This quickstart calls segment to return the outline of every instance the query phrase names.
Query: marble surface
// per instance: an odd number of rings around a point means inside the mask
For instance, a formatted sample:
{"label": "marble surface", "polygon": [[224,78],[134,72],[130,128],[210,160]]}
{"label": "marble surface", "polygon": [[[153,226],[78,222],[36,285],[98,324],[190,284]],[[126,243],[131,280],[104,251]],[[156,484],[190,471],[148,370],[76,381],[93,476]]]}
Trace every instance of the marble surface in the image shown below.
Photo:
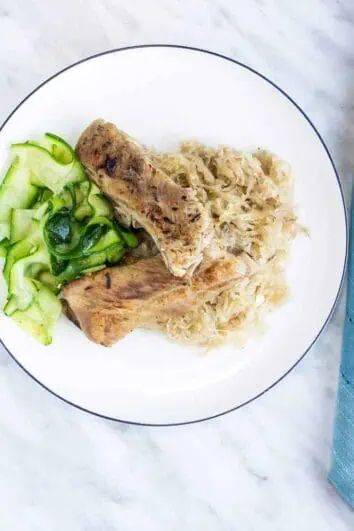
{"label": "marble surface", "polygon": [[[128,531],[202,530],[239,531],[351,531],[354,527],[354,515],[326,481],[329,459],[343,316],[343,300],[327,329],[313,349],[290,375],[265,396],[243,409],[206,423],[174,428],[147,428],[122,425],[96,418],[64,404],[37,385],[0,348],[0,531],[41,531],[121,530]],[[65,66],[86,56],[110,48],[135,44],[160,42],[186,44],[212,49],[243,61],[271,78],[288,92],[312,118],[328,144],[340,172],[348,200],[354,166],[354,5],[352,0],[310,0],[306,1],[278,0],[82,0],[0,0],[0,122],[4,119],[14,106],[43,79]]]}

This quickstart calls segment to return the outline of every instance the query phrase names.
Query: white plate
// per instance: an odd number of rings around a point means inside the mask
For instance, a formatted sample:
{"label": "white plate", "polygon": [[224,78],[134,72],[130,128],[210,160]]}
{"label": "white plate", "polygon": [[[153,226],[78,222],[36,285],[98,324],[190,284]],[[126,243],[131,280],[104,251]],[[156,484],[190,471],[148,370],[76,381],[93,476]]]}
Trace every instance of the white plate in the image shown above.
{"label": "white plate", "polygon": [[293,246],[287,274],[292,293],[291,301],[269,317],[269,330],[260,340],[254,340],[240,351],[229,346],[218,349],[205,356],[196,349],[178,346],[156,333],[136,331],[109,350],[89,342],[82,333],[63,317],[59,323],[53,345],[44,348],[23,333],[2,314],[0,318],[1,340],[15,360],[38,382],[63,399],[81,408],[103,416],[136,423],[153,424],[184,423],[208,418],[238,407],[257,397],[284,376],[310,348],[327,322],[339,293],[346,261],[346,216],[340,186],[332,160],[317,131],[299,107],[275,85],[243,65],[211,53],[182,47],[148,46],[114,51],[91,58],[66,69],[43,84],[19,105],[2,127],[0,138],[0,163],[2,171],[8,162],[9,143],[39,136],[46,131],[54,132],[74,143],[82,129],[97,116],[109,119],[144,143],[162,150],[176,147],[179,140],[194,137],[210,145],[227,144],[237,147],[267,146],[291,163],[295,177],[295,199],[301,221],[310,229],[311,239],[299,237]]}

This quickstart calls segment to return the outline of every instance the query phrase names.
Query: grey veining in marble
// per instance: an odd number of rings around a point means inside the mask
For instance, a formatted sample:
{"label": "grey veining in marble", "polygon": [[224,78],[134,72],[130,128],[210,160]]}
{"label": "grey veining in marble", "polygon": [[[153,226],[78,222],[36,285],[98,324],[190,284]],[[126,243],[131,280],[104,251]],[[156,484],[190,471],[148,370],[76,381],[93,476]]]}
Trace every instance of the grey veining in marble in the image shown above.
{"label": "grey veining in marble", "polygon": [[[117,424],[90,416],[63,403],[42,389],[24,374],[4,351],[0,349],[0,531],[166,531],[332,531],[354,530],[354,514],[338,497],[326,480],[329,459],[343,316],[343,301],[324,334],[304,360],[288,377],[262,398],[241,410],[203,424],[163,429],[144,428]],[[110,48],[134,44],[158,42],[188,44],[218,51],[246,63],[265,74],[286,90],[312,118],[329,146],[339,170],[348,200],[354,166],[354,5],[352,0],[132,0],[46,0],[0,0],[0,122],[24,96],[44,79],[61,68],[86,56]]]}

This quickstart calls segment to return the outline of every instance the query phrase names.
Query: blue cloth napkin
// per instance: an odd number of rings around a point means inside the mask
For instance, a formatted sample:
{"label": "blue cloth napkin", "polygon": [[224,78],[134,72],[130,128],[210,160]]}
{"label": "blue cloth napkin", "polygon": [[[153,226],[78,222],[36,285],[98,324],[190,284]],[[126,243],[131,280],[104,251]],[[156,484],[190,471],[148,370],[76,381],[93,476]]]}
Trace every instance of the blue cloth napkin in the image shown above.
{"label": "blue cloth napkin", "polygon": [[354,203],[352,199],[351,227],[350,231],[349,254],[348,282],[347,305],[342,348],[342,357],[340,371],[336,416],[333,443],[332,465],[329,475],[329,479],[343,498],[354,508]]}

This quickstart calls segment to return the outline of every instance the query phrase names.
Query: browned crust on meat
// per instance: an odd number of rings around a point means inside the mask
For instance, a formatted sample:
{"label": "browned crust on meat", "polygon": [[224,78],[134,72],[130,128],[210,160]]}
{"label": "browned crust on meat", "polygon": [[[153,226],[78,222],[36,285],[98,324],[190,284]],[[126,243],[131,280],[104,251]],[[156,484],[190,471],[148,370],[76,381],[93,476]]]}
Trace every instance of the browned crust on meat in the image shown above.
{"label": "browned crust on meat", "polygon": [[[220,293],[242,276],[242,268],[239,260],[231,256],[203,263],[190,281],[173,276],[166,268],[160,256],[142,260],[131,265],[109,268],[91,275],[83,277],[71,283],[63,289],[62,296],[65,302],[64,310],[71,320],[77,323],[88,337],[95,342],[107,346],[112,345],[135,328],[149,326],[169,317],[182,315],[188,311],[199,307],[212,294]],[[107,284],[107,274],[110,280]]]}
{"label": "browned crust on meat", "polygon": [[182,188],[158,168],[152,164],[143,148],[130,137],[110,123],[97,119],[81,135],[76,148],[77,153],[81,161],[87,169],[90,177],[107,197],[125,214],[132,217],[135,223],[141,226],[152,236],[162,255],[167,266],[174,275],[181,276],[194,270],[203,259],[203,250],[210,241],[212,234],[210,219],[191,189]]}

